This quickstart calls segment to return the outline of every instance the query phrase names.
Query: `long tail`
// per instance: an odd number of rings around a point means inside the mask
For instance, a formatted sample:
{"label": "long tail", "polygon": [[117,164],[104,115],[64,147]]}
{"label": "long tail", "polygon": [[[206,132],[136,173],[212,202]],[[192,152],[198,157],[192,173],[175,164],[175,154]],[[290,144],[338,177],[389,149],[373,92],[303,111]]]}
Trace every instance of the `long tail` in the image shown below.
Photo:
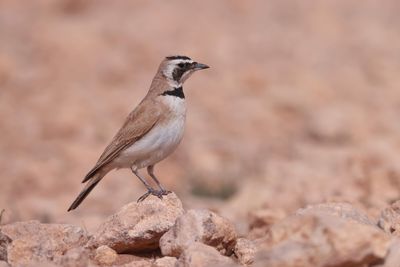
{"label": "long tail", "polygon": [[85,186],[85,187],[71,205],[68,210],[69,211],[76,209],[87,196],[93,189],[101,180],[104,177],[105,173],[101,172],[99,172],[93,176],[88,182]]}

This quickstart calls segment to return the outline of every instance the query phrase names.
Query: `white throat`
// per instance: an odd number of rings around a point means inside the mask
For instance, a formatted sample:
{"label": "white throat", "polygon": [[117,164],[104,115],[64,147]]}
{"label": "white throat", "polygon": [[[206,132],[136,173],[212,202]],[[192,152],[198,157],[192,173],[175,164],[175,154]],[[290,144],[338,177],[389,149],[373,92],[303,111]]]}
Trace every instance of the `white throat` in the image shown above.
{"label": "white throat", "polygon": [[168,85],[174,88],[182,87],[182,83],[181,83],[169,78],[167,78]]}

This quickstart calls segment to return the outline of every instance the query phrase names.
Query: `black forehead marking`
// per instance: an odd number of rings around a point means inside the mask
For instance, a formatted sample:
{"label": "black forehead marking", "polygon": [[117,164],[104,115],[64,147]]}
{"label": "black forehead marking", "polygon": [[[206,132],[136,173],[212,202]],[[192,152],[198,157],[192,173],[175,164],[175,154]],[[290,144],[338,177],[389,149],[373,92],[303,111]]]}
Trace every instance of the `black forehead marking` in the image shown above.
{"label": "black forehead marking", "polygon": [[184,60],[192,60],[188,57],[186,56],[174,55],[176,56],[171,56],[165,57],[169,60],[181,59]]}

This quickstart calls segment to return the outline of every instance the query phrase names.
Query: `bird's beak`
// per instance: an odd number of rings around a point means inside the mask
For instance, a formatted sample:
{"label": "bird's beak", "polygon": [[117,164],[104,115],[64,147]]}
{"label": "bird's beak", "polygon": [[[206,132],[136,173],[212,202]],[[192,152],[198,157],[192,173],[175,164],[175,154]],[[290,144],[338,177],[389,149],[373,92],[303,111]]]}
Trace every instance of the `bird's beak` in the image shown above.
{"label": "bird's beak", "polygon": [[199,63],[196,62],[193,69],[196,70],[200,70],[210,68],[209,66],[205,64]]}

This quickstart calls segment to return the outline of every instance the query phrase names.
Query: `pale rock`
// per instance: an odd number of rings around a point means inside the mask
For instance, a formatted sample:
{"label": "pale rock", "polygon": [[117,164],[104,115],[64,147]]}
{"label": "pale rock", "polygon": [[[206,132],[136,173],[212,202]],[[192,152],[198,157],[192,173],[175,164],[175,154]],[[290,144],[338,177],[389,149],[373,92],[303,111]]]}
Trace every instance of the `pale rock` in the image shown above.
{"label": "pale rock", "polygon": [[0,267],[10,267],[10,265],[5,261],[0,260]]}
{"label": "pale rock", "polygon": [[336,216],[348,220],[352,220],[356,222],[368,225],[376,225],[376,222],[370,220],[366,214],[349,203],[337,202],[330,203],[324,203],[312,205],[307,206],[306,208],[300,209],[295,214],[302,215],[310,215],[314,214],[321,215]]}
{"label": "pale rock", "polygon": [[96,249],[94,259],[101,265],[109,265],[113,264],[116,260],[118,256],[116,252],[116,251],[105,245],[102,245]]}
{"label": "pale rock", "polygon": [[155,196],[150,196],[143,201],[138,203],[134,202],[126,205],[120,209],[117,213],[109,217],[99,228],[88,243],[88,248],[96,248],[105,244],[119,253],[128,252],[137,252],[157,249],[160,237],[173,226],[177,218],[184,213],[181,202],[174,193],[164,196],[162,200]]}
{"label": "pale rock", "polygon": [[177,260],[175,257],[170,257],[166,256],[158,259],[154,262],[154,267],[175,267],[178,261]]}
{"label": "pale rock", "polygon": [[234,249],[234,253],[238,259],[239,263],[243,265],[251,265],[254,261],[255,255],[257,251],[256,247],[253,241],[249,240],[245,238],[238,238]]}
{"label": "pale rock", "polygon": [[308,136],[313,140],[317,142],[335,144],[342,144],[350,141],[352,137],[350,129],[352,129],[352,124],[350,118],[346,112],[339,112],[333,108],[327,108],[322,111],[311,113],[308,122],[306,129]]}
{"label": "pale rock", "polygon": [[378,267],[399,267],[400,265],[400,239],[396,238],[395,238],[392,242],[389,249],[389,252],[385,260],[383,265],[375,266]]}
{"label": "pale rock", "polygon": [[[50,261],[39,261],[41,262],[32,261],[32,262],[24,264],[12,265],[12,267],[65,267],[63,266]],[[99,267],[97,266],[85,266],[88,267]]]}
{"label": "pale rock", "polygon": [[390,243],[390,237],[385,233],[375,226],[364,223],[351,217],[337,216],[336,212],[331,215],[324,211],[320,213],[317,211],[311,212],[309,209],[307,213],[299,212],[295,215],[289,217],[272,226],[268,234],[264,239],[259,252],[257,253],[254,266],[259,267],[263,266],[276,267],[294,266],[299,267],[306,267],[311,266],[316,267],[349,266],[368,266],[382,262],[387,254]]}
{"label": "pale rock", "polygon": [[400,201],[396,201],[391,205],[383,210],[381,213],[378,223],[379,227],[381,227],[385,232],[393,234],[399,236],[400,234]]}
{"label": "pale rock", "polygon": [[134,266],[152,266],[152,262],[155,261],[150,257],[144,257],[144,255],[140,256],[139,255],[125,254],[117,254],[117,257],[111,266],[125,267]]}
{"label": "pale rock", "polygon": [[89,263],[90,251],[87,250],[82,247],[76,247],[78,248],[73,248],[69,250],[62,256],[57,257],[53,260],[56,264],[61,266],[64,267],[87,267]]}
{"label": "pale rock", "polygon": [[63,255],[70,249],[83,246],[88,240],[88,238],[84,230],[77,226],[58,224],[42,224],[36,221],[29,221],[25,222],[19,222],[2,226],[0,231],[11,239],[11,241],[7,248],[8,262],[12,265],[21,265],[33,262],[47,262]]}
{"label": "pale rock", "polygon": [[284,211],[280,209],[263,208],[261,209],[257,209],[253,211],[250,211],[249,216],[249,228],[250,232],[249,233],[248,238],[253,239],[259,238],[263,236],[267,233],[270,226],[283,219],[287,215]]}
{"label": "pale rock", "polygon": [[228,267],[237,266],[231,258],[222,255],[213,247],[197,242],[193,242],[195,243],[190,244],[186,249],[181,255],[176,266],[179,267],[209,267],[213,266],[224,267]]}
{"label": "pale rock", "polygon": [[231,255],[236,242],[237,236],[233,224],[228,220],[208,210],[189,210],[188,212],[178,218],[175,224],[168,232],[164,234],[160,240],[160,247],[161,251],[164,256],[173,256],[177,257],[188,247],[195,242],[200,242],[214,247],[224,255]]}
{"label": "pale rock", "polygon": [[7,261],[7,246],[11,243],[11,239],[7,236],[1,232],[1,228],[0,231],[0,261]]}
{"label": "pale rock", "polygon": [[154,264],[150,261],[146,259],[138,259],[125,264],[120,265],[119,263],[118,265],[114,264],[113,266],[124,267],[154,267]]}

